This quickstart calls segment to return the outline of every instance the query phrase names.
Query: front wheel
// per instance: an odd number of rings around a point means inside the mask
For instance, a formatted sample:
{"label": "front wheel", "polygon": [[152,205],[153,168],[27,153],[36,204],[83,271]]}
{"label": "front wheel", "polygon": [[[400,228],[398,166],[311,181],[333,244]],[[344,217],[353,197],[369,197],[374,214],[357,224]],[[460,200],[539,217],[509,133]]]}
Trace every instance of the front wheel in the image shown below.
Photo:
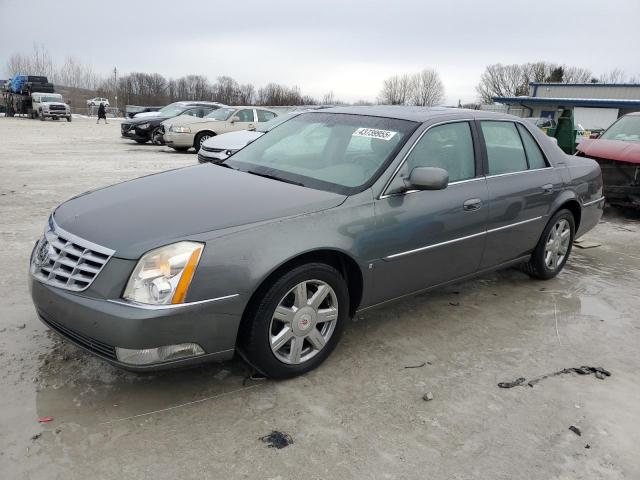
{"label": "front wheel", "polygon": [[150,140],[151,138],[151,143],[154,145],[160,145],[158,146],[164,145],[163,135],[163,131],[162,127],[155,127],[151,133]]}
{"label": "front wheel", "polygon": [[320,263],[311,263],[294,268],[269,285],[247,312],[241,330],[238,345],[240,352],[251,365],[267,376],[276,379],[288,378],[303,374],[317,367],[326,359],[337,344],[344,326],[349,316],[349,293],[344,277],[333,267]]}
{"label": "front wheel", "polygon": [[68,122],[71,122],[72,121],[72,117],[71,116],[67,116],[66,118]]}
{"label": "front wheel", "polygon": [[524,268],[526,272],[534,278],[543,279],[549,279],[555,277],[562,269],[566,263],[571,251],[575,233],[575,221],[572,213],[568,210],[562,209],[555,214],[548,223],[533,253],[531,258]]}
{"label": "front wheel", "polygon": [[196,153],[198,153],[203,143],[208,139],[216,135],[210,132],[202,132],[198,134],[197,134],[194,140],[194,147],[196,151]]}

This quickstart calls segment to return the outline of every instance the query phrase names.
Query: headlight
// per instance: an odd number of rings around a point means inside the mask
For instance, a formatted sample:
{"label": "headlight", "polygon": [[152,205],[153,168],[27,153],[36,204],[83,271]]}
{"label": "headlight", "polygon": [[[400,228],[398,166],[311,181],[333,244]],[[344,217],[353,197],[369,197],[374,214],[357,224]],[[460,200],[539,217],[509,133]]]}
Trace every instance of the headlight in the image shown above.
{"label": "headlight", "polygon": [[143,129],[148,129],[150,127],[150,123],[147,122],[136,126],[136,128]]}
{"label": "headlight", "polygon": [[190,133],[191,131],[189,127],[183,126],[172,126],[171,129],[173,132],[178,133]]}
{"label": "headlight", "polygon": [[132,273],[125,289],[123,297],[128,300],[140,303],[160,305],[165,304],[179,304],[184,302],[190,284],[204,247],[201,243],[184,241],[156,249],[145,254],[139,261]]}

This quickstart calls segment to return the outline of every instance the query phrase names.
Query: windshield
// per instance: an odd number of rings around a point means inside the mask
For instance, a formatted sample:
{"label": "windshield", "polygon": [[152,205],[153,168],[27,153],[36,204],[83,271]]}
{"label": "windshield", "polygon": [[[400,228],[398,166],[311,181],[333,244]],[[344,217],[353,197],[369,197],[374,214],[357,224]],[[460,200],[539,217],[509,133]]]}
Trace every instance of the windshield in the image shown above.
{"label": "windshield", "polygon": [[610,140],[631,141],[640,142],[640,116],[634,116],[627,116],[620,119],[612,125],[602,134],[600,138]]}
{"label": "windshield", "polygon": [[162,108],[157,112],[163,116],[171,117],[179,115],[187,109],[192,107],[179,103],[173,103]]}
{"label": "windshield", "polygon": [[215,110],[204,117],[211,120],[224,121],[228,119],[236,110],[235,108],[222,108]]}
{"label": "windshield", "polygon": [[40,102],[63,102],[63,101],[62,97],[54,96],[41,96],[40,98]]}
{"label": "windshield", "polygon": [[274,177],[309,187],[345,194],[352,194],[363,189],[378,176],[416,128],[418,123],[404,120],[348,114],[314,113],[302,114],[291,119],[234,154],[225,163],[234,168]]}
{"label": "windshield", "polygon": [[257,128],[255,130],[259,132],[265,133],[288,120],[300,114],[299,111],[295,113],[289,113],[278,116],[268,121],[259,123]]}

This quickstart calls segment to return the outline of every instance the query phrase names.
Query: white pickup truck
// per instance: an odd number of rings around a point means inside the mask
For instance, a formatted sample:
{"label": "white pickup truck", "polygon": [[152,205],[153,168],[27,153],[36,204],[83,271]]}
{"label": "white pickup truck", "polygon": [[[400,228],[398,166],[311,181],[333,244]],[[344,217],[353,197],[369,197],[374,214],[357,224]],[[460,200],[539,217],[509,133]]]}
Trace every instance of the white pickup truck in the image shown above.
{"label": "white pickup truck", "polygon": [[68,122],[72,121],[70,106],[64,102],[62,95],[54,93],[41,93],[35,92],[31,94],[33,117],[37,116],[40,120],[44,121],[48,117],[56,120],[60,118],[66,118]]}

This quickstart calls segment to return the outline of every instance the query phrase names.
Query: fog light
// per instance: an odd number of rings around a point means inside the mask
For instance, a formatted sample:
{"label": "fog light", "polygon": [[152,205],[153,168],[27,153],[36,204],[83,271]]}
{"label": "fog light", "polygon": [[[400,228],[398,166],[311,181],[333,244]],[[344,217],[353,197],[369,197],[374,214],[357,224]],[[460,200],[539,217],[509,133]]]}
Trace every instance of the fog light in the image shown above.
{"label": "fog light", "polygon": [[147,349],[128,349],[116,347],[116,354],[119,361],[125,363],[133,365],[145,365],[202,355],[206,352],[198,344],[192,343],[184,343],[186,344],[171,345]]}

